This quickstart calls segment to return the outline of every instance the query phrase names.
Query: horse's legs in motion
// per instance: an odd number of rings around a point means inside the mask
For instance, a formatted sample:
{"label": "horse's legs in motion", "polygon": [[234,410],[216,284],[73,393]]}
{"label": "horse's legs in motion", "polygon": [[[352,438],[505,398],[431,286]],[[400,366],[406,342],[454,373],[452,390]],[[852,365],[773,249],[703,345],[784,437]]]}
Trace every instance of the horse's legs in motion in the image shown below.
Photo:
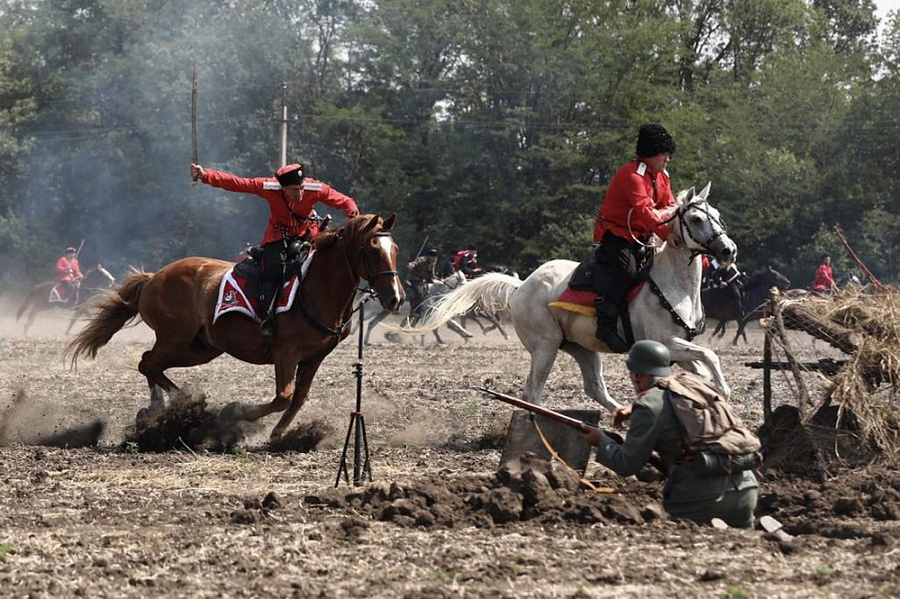
{"label": "horse's legs in motion", "polygon": [[542,395],[544,386],[550,373],[558,352],[557,347],[549,344],[541,344],[531,350],[531,361],[529,373],[523,394],[523,399],[536,405],[543,405]]}
{"label": "horse's legs in motion", "polygon": [[451,318],[447,323],[448,328],[449,328],[467,340],[473,337],[473,335],[460,325],[456,320]]}
{"label": "horse's legs in motion", "polygon": [[27,335],[29,329],[32,325],[34,321],[35,317],[35,310],[33,309],[29,311],[29,313],[26,322],[24,326],[24,335]]}
{"label": "horse's legs in motion", "polygon": [[282,437],[298,411],[304,405],[308,398],[310,388],[315,375],[324,357],[301,363],[297,367],[293,390],[290,403],[283,413],[278,423],[273,430],[269,438],[275,440]]}
{"label": "horse's legs in motion", "polygon": [[80,306],[73,309],[71,318],[70,318],[68,326],[65,332],[65,335],[68,335],[73,327],[76,321],[80,319],[85,313],[85,309]]}
{"label": "horse's legs in motion", "polygon": [[500,320],[495,314],[489,312],[484,316],[493,324],[489,329],[488,327],[487,333],[496,328],[501,334],[505,340],[510,339],[508,335],[501,325]]}
{"label": "horse's legs in motion", "polygon": [[170,342],[164,345],[158,336],[157,340],[152,349],[144,353],[138,367],[139,372],[145,376],[148,382],[151,397],[149,411],[142,410],[138,416],[139,420],[156,415],[166,406],[166,394],[171,399],[179,389],[175,383],[164,374],[165,370],[174,367],[190,367],[206,363],[221,355],[222,351],[200,343],[191,343],[174,345]]}
{"label": "horse's legs in motion", "polygon": [[390,311],[383,309],[368,321],[368,325],[361,325],[367,327],[364,336],[364,345],[370,345],[370,337],[372,332],[377,325],[390,315]]}
{"label": "horse's legs in motion", "polygon": [[722,338],[727,328],[727,320],[719,320],[715,328],[711,337],[717,337]]}
{"label": "horse's legs in motion", "polygon": [[478,315],[473,312],[475,311],[469,311],[471,312],[460,315],[459,322],[460,326],[465,329],[467,327],[469,320],[474,321],[479,327],[483,335],[486,335],[492,329],[487,327],[481,320]]}
{"label": "horse's legs in motion", "polygon": [[612,398],[608,392],[603,375],[601,357],[599,353],[585,348],[575,343],[566,342],[561,349],[573,357],[579,365],[582,375],[585,393],[611,412],[622,405]]}
{"label": "horse's legs in motion", "polygon": [[234,402],[224,407],[220,415],[222,419],[233,420],[255,421],[274,412],[285,411],[270,436],[270,440],[277,440],[282,436],[296,413],[305,402],[313,379],[327,352],[297,365],[295,356],[276,357],[276,394],[271,402],[262,404],[244,404]]}
{"label": "horse's legs in motion", "polygon": [[743,337],[745,344],[749,343],[746,335],[745,328],[751,318],[749,316],[745,316],[738,321],[738,328],[734,338],[732,344],[736,346],[740,337]]}
{"label": "horse's legs in motion", "polygon": [[667,345],[670,351],[672,360],[686,370],[704,376],[710,376],[716,389],[723,394],[726,399],[730,397],[731,391],[725,379],[718,356],[711,350],[677,337],[671,337]]}

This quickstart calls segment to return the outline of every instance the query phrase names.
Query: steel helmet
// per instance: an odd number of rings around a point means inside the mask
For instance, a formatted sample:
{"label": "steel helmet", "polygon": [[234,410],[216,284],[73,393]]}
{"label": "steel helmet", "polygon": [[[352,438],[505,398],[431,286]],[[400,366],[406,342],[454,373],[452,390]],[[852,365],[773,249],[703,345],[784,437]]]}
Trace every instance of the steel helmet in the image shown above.
{"label": "steel helmet", "polygon": [[650,340],[642,340],[635,343],[630,350],[626,363],[627,367],[632,371],[638,373],[662,377],[667,376],[671,374],[671,356],[667,347],[658,342]]}

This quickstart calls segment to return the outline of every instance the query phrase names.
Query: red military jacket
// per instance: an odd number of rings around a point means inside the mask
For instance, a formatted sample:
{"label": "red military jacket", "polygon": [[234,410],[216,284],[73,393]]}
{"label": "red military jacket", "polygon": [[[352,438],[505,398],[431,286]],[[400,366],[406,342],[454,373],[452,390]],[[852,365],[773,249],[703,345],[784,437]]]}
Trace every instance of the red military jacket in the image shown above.
{"label": "red military jacket", "polygon": [[824,263],[823,263],[819,265],[815,274],[814,282],[812,288],[813,290],[822,291],[831,289],[836,285],[833,276],[833,268]]}
{"label": "red military jacket", "polygon": [[316,203],[322,203],[343,210],[348,217],[356,216],[359,212],[354,199],[335,190],[323,182],[308,178],[303,181],[303,192],[300,201],[291,203],[283,193],[280,185],[276,179],[267,177],[243,178],[224,172],[205,168],[203,182],[209,185],[229,191],[254,194],[266,200],[270,208],[270,214],[262,245],[287,237],[304,235],[308,230],[311,238],[318,233],[317,223],[305,220],[311,213]]}
{"label": "red military jacket", "polygon": [[610,183],[595,219],[594,242],[599,242],[608,230],[617,236],[632,240],[632,233],[637,237],[647,237],[652,232],[664,240],[670,231],[670,226],[662,222],[671,215],[671,210],[675,205],[675,199],[672,193],[670,180],[667,171],[655,174],[657,188],[654,195],[652,174],[646,164],[638,158],[627,163],[617,171]]}
{"label": "red military jacket", "polygon": [[84,278],[80,270],[78,259],[74,257],[70,259],[65,255],[60,257],[56,264],[57,278],[58,281],[63,281],[74,282],[79,279]]}

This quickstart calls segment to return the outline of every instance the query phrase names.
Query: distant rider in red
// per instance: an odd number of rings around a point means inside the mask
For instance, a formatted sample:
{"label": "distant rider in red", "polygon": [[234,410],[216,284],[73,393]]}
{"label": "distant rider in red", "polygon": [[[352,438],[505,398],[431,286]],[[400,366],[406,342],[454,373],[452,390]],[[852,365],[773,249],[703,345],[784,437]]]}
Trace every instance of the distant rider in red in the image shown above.
{"label": "distant rider in red", "polygon": [[822,263],[818,266],[812,287],[813,292],[822,294],[832,292],[838,289],[833,277],[833,269],[831,266],[831,258],[827,254],[823,259]]}
{"label": "distant rider in red", "polygon": [[325,183],[304,176],[302,164],[292,163],[279,168],[273,177],[242,178],[232,174],[203,167],[198,164],[191,164],[192,177],[212,186],[234,192],[253,194],[263,198],[269,204],[270,215],[262,243],[263,255],[261,302],[266,311],[261,327],[261,333],[270,339],[275,333],[275,310],[278,291],[282,284],[283,267],[282,256],[291,240],[307,234],[310,239],[318,233],[318,223],[308,220],[316,203],[321,203],[343,210],[348,218],[359,215],[359,211],[354,199],[335,190]]}
{"label": "distant rider in red", "polygon": [[77,293],[80,282],[83,277],[77,257],[77,250],[73,247],[68,247],[65,254],[59,258],[56,264],[57,280],[65,284],[66,288],[66,299],[67,303],[74,306],[77,302]]}

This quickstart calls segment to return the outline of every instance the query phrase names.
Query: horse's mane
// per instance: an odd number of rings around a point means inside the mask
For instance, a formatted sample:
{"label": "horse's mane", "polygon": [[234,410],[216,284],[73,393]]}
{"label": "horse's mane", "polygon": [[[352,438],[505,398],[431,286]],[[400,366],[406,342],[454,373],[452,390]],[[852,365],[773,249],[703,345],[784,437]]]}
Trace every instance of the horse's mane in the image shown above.
{"label": "horse's mane", "polygon": [[[312,241],[315,249],[323,249],[328,247],[335,243],[341,237],[340,233],[344,232],[351,237],[359,236],[360,231],[369,221],[372,217],[379,218],[375,215],[371,214],[363,214],[350,219],[341,227],[329,228],[319,233]],[[374,229],[379,231],[379,226]]]}

